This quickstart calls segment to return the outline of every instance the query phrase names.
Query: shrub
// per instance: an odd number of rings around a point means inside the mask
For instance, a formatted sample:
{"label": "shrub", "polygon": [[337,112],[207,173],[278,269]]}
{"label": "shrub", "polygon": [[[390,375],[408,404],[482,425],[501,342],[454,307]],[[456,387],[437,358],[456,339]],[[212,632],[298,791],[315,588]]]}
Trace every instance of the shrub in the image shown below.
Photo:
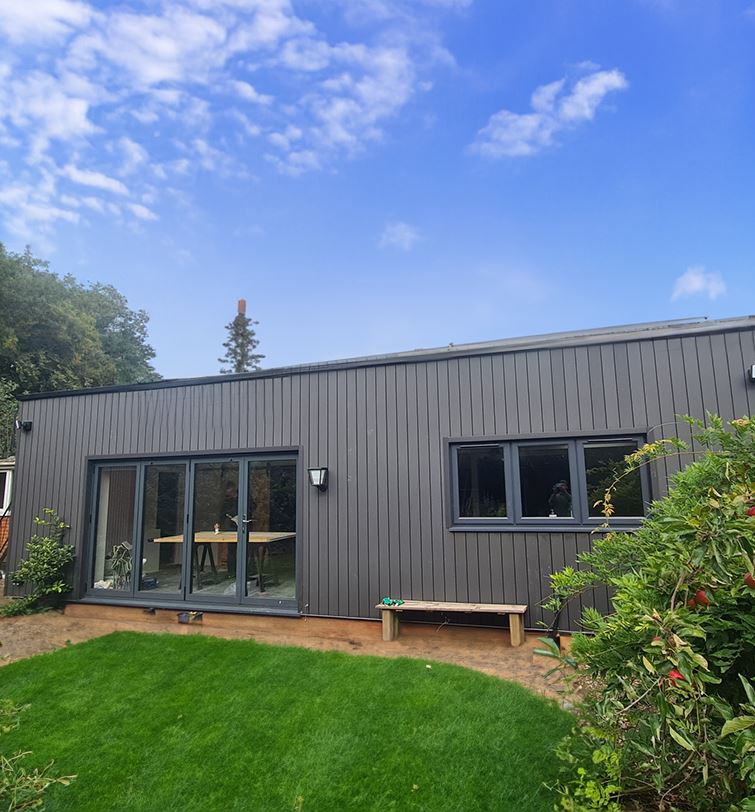
{"label": "shrub", "polygon": [[66,571],[75,558],[74,547],[61,541],[69,527],[52,508],[44,508],[44,518],[35,518],[35,525],[48,531],[46,535],[34,534],[27,545],[27,556],[10,578],[15,585],[31,587],[29,593],[25,596],[3,606],[0,613],[6,615],[27,614],[53,607],[60,603],[64,594],[70,591],[71,587],[65,579]]}
{"label": "shrub", "polygon": [[[9,757],[0,752],[0,803],[3,809],[12,812],[34,809],[40,810],[44,808],[43,794],[49,786],[55,784],[68,785],[77,776],[67,776],[57,777],[50,774],[51,764],[42,769],[35,768],[27,769],[22,762],[31,753],[21,752]],[[0,736],[18,728],[20,715],[28,706],[18,707],[8,700],[4,699],[0,701]]]}
{"label": "shrub", "polygon": [[[587,634],[575,636],[568,656],[561,654],[552,639],[543,652],[559,658],[558,667],[576,690],[576,727],[560,746],[559,755],[565,763],[565,776],[560,788],[560,809],[755,810],[755,418],[735,420],[726,425],[710,414],[707,427],[700,421],[684,418],[693,428],[694,438],[706,452],[672,479],[669,496],[652,504],[650,515],[635,533],[608,532],[594,542],[593,551],[580,557],[581,570],[568,568],[552,576],[553,599],[549,607],[556,611],[582,591],[606,584],[612,591],[612,612],[605,616],[586,608],[581,621]],[[648,444],[627,458],[627,473],[662,455],[690,453],[687,444],[675,439]],[[618,482],[607,489],[602,508],[608,518],[612,512],[612,497]]]}

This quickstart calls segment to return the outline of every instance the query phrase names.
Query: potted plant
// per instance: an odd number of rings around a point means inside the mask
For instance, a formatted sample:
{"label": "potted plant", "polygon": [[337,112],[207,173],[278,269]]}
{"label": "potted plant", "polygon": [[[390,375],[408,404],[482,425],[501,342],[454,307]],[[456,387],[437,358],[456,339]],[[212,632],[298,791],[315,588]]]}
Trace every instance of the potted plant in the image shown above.
{"label": "potted plant", "polygon": [[132,546],[129,542],[125,542],[115,545],[111,548],[110,563],[113,576],[113,589],[120,590],[127,589],[130,583],[133,565],[132,560]]}

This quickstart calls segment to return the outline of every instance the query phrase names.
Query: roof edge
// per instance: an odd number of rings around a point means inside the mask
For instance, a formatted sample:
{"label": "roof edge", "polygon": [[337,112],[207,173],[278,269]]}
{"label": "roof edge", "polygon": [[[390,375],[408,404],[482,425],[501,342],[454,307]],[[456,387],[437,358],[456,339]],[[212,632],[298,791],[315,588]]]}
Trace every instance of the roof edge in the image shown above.
{"label": "roof edge", "polygon": [[18,396],[19,401],[26,401],[93,394],[100,394],[195,386],[353,368],[422,362],[444,358],[485,355],[535,349],[551,349],[607,343],[619,343],[650,338],[667,338],[679,335],[725,332],[755,327],[755,315],[712,320],[702,317],[612,326],[583,330],[541,334],[482,342],[406,351],[271,368],[248,373],[168,379],[152,382],[33,393]]}

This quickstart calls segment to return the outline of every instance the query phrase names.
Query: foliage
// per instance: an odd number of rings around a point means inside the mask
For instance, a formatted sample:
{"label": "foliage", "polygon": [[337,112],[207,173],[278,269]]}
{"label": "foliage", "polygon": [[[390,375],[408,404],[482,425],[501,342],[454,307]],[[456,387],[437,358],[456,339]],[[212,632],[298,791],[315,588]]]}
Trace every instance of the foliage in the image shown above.
{"label": "foliage", "polygon": [[53,509],[44,508],[44,518],[35,518],[36,525],[47,530],[47,535],[33,535],[27,546],[27,556],[12,575],[11,580],[15,585],[31,587],[28,594],[5,605],[0,610],[0,614],[9,615],[28,614],[55,606],[71,588],[65,579],[66,571],[75,558],[74,547],[61,541],[69,527],[57,514]]}
{"label": "foliage", "polygon": [[[557,658],[567,678],[578,691],[577,726],[559,749],[568,777],[561,786],[562,810],[617,809],[621,803],[652,809],[726,810],[755,808],[755,437],[755,419],[742,418],[725,425],[711,414],[707,424],[685,417],[706,453],[673,478],[669,496],[653,504],[650,515],[636,533],[609,532],[595,542],[591,553],[580,556],[580,570],[568,568],[552,577],[554,611],[583,591],[603,583],[612,589],[612,613],[604,617],[589,608],[583,615],[583,627],[592,634],[575,636],[569,655],[562,655],[551,640],[544,651]],[[677,439],[650,443],[627,457],[627,476],[660,456],[688,454],[688,446]],[[602,511],[610,518],[617,482],[607,488]]]}
{"label": "foliage", "polygon": [[14,395],[15,385],[10,381],[0,378],[0,460],[15,455],[15,433],[14,424],[18,411],[18,403]]}
{"label": "foliage", "polygon": [[132,570],[132,546],[128,541],[112,546],[110,558],[110,564],[113,575],[113,589],[128,589],[130,582]]}
{"label": "foliage", "polygon": [[[9,812],[19,812],[23,810],[44,809],[43,793],[54,784],[66,786],[77,776],[54,776],[50,774],[51,763],[43,768],[28,768],[22,763],[32,753],[26,752],[19,752],[10,757],[0,752],[0,805]],[[29,706],[20,707],[15,705],[9,700],[4,699],[0,701],[0,735],[7,734],[18,729],[21,712],[27,710]]]}
{"label": "foliage", "polygon": [[468,812],[491,810],[538,812],[548,808],[553,795],[542,783],[556,780],[554,747],[570,727],[570,716],[554,704],[516,684],[453,665],[416,659],[358,656],[195,635],[126,633],[121,632],[0,667],[0,691],[18,702],[32,702],[21,729],[11,735],[14,748],[32,746],[40,761],[54,756],[59,770],[79,775],[71,788],[54,788],[49,801],[56,811],[261,810],[272,812],[330,810]]}
{"label": "foliage", "polygon": [[217,360],[226,367],[220,369],[222,374],[241,373],[253,371],[260,368],[260,362],[266,356],[255,353],[259,343],[255,333],[254,326],[259,323],[247,317],[240,307],[239,311],[233,321],[225,326],[228,333],[228,339],[222,344],[226,351],[225,355]]}
{"label": "foliage", "polygon": [[32,256],[28,250],[23,254],[10,253],[0,244],[0,378],[11,383],[15,394],[153,380],[158,377],[150,363],[155,353],[146,341],[147,314],[143,311],[131,311],[124,296],[110,285],[83,285],[70,276],[60,277],[49,271],[46,263]]}

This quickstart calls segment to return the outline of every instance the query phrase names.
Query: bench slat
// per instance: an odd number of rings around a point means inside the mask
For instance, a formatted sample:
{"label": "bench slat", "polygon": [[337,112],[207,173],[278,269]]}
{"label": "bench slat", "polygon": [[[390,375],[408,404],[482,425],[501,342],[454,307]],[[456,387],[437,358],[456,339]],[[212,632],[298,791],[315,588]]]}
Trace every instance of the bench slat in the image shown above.
{"label": "bench slat", "polygon": [[379,603],[375,608],[383,610],[392,610],[398,612],[406,610],[433,612],[487,613],[506,614],[524,614],[527,610],[527,605],[493,604],[423,601],[407,600],[401,605],[387,606]]}

